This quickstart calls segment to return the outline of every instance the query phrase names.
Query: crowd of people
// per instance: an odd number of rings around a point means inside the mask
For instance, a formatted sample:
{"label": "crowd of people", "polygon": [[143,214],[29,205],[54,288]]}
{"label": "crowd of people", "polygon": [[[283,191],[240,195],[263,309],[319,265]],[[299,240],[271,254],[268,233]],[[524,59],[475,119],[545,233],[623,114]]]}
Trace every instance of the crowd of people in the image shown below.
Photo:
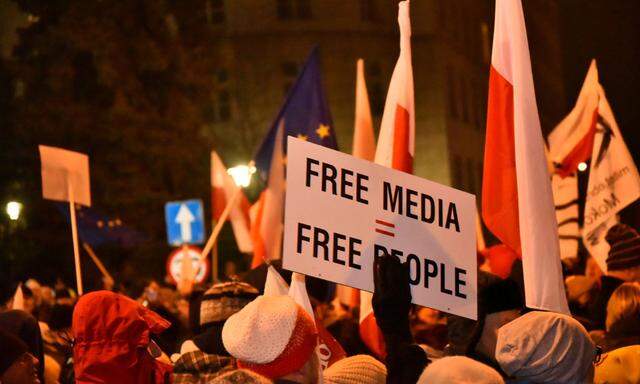
{"label": "crowd of people", "polygon": [[[606,238],[611,247],[607,260],[607,271],[604,275],[590,256],[564,262],[565,284],[572,316],[526,308],[521,263],[516,254],[500,244],[478,253],[478,320],[472,320],[411,304],[408,264],[391,255],[375,259],[373,309],[386,348],[383,356],[372,353],[358,336],[358,307],[349,307],[335,296],[331,283],[307,278],[307,287],[314,312],[312,316],[289,295],[264,294],[267,265],[210,286],[181,285],[179,289],[154,281],[142,282],[139,289],[123,287],[94,291],[79,297],[59,280],[52,288],[32,279],[24,282],[2,282],[0,317],[0,384],[44,383],[325,383],[329,384],[374,383],[640,383],[640,236],[636,230],[622,223],[610,228]],[[347,355],[325,367],[320,363],[317,346],[319,327],[330,331]],[[289,273],[280,269],[285,279]]]}

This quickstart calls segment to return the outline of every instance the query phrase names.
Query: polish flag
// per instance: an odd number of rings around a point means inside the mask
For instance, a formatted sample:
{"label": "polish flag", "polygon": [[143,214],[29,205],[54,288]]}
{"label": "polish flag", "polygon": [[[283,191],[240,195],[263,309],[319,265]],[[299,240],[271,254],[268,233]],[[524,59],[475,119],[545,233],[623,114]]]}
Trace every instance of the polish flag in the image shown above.
{"label": "polish flag", "polygon": [[583,230],[582,234],[584,245],[603,271],[607,272],[606,260],[609,252],[610,246],[606,240],[606,235],[609,229],[619,222],[618,214],[623,209],[640,198],[640,175],[632,157],[626,145],[616,121],[612,110],[601,85],[599,85],[599,96],[597,128],[593,147],[587,191],[587,196],[585,200]]}
{"label": "polish flag", "polygon": [[[355,99],[355,113],[354,132],[352,148],[352,154],[354,157],[370,161],[374,161],[375,151],[375,139],[369,100],[366,86],[364,70],[364,61],[360,58],[357,62],[357,69]],[[350,308],[355,308],[359,306],[360,300],[360,294],[358,289],[337,284],[336,295],[341,303],[346,305]]]}
{"label": "polish flag", "polygon": [[496,0],[495,26],[490,74],[482,199],[482,216],[487,227],[505,244],[522,257],[525,288],[525,296],[527,307],[569,314],[562,276],[557,224],[550,181],[537,108],[522,6],[520,0]]}
{"label": "polish flag", "polygon": [[599,83],[595,60],[592,60],[591,64],[574,108],[556,127],[549,136],[550,154],[556,173],[563,178],[575,174],[581,162],[585,162],[591,157],[596,131],[596,126],[598,118],[599,88]]}
{"label": "polish flag", "polygon": [[[212,150],[211,155],[211,175],[213,218],[216,222],[219,219],[228,203],[240,188],[234,181],[232,177],[228,174],[227,169],[216,152]],[[229,219],[232,226],[236,242],[240,251],[244,253],[249,253],[253,251],[253,247],[250,234],[249,203],[244,193],[240,190],[240,195],[236,200],[229,214]]]}
{"label": "polish flag", "polygon": [[364,67],[364,61],[360,58],[357,62],[357,71],[355,97],[355,113],[354,132],[352,148],[352,154],[354,157],[370,161],[374,161],[376,147],[369,99],[365,78]]}
{"label": "polish flag", "polygon": [[[375,156],[375,162],[382,165],[412,174],[414,153],[415,133],[414,94],[413,77],[411,58],[411,32],[409,12],[409,0],[398,2],[398,20],[400,31],[400,53],[391,78],[382,119]],[[363,341],[377,356],[384,357],[386,353],[382,334],[376,323],[371,303],[372,293],[361,291],[360,300],[360,334]]]}
{"label": "polish flag", "polygon": [[281,122],[276,135],[267,185],[257,201],[250,209],[251,227],[251,236],[254,252],[251,268],[255,268],[267,260],[281,259],[281,249],[283,225],[284,205],[285,181],[283,148],[283,122]]}
{"label": "polish flag", "polygon": [[301,306],[314,321],[318,335],[318,344],[316,348],[316,353],[320,363],[320,372],[330,366],[337,361],[346,357],[346,353],[342,347],[315,316],[306,288],[305,275],[293,271],[291,279],[291,284],[288,293],[289,296],[293,298],[296,303]]}

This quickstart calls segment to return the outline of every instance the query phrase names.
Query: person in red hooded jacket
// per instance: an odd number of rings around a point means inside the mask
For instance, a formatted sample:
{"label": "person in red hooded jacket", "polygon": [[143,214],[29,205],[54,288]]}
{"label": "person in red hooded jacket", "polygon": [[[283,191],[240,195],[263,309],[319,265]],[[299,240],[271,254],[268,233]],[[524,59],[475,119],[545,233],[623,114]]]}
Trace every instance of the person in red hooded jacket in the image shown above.
{"label": "person in red hooded jacket", "polygon": [[73,313],[72,330],[75,341],[73,350],[75,378],[77,383],[157,384],[169,382],[171,366],[155,359],[150,351],[152,345],[151,334],[158,334],[170,326],[169,322],[130,298],[108,291],[97,291],[85,295],[80,298]]}

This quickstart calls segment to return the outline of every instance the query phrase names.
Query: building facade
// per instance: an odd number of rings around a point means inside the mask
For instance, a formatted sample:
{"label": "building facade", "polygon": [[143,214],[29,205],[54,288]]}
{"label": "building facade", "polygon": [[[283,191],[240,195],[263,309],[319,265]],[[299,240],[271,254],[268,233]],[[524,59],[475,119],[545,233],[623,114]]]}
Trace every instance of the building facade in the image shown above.
{"label": "building facade", "polygon": [[[239,129],[246,133],[246,153],[227,151],[232,162],[251,157],[250,148],[258,145],[311,48],[317,44],[320,48],[324,81],[341,150],[350,153],[353,129],[356,59],[365,59],[366,78],[376,130],[380,121],[388,84],[399,50],[396,3],[382,0],[238,0],[232,1],[208,0],[206,14],[219,35],[220,71],[213,78],[217,88],[212,95],[214,130]],[[416,135],[415,174],[477,194],[481,191],[481,183],[488,75],[492,37],[493,1],[475,0],[414,0],[411,5],[413,66],[415,83]],[[557,30],[557,3],[550,1],[525,2],[539,107],[544,127],[552,126],[563,116],[565,103],[561,77],[560,45]]]}

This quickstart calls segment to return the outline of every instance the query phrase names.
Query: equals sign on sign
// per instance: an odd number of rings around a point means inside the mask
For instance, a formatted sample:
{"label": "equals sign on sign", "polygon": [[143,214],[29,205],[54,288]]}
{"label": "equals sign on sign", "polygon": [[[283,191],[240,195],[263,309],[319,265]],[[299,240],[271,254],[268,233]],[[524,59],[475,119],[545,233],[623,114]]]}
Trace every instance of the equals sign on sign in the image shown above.
{"label": "equals sign on sign", "polygon": [[375,232],[386,235],[391,237],[395,237],[395,234],[391,231],[395,228],[395,224],[385,221],[377,219],[376,218],[375,223],[379,226],[381,226],[381,228],[375,228]]}

